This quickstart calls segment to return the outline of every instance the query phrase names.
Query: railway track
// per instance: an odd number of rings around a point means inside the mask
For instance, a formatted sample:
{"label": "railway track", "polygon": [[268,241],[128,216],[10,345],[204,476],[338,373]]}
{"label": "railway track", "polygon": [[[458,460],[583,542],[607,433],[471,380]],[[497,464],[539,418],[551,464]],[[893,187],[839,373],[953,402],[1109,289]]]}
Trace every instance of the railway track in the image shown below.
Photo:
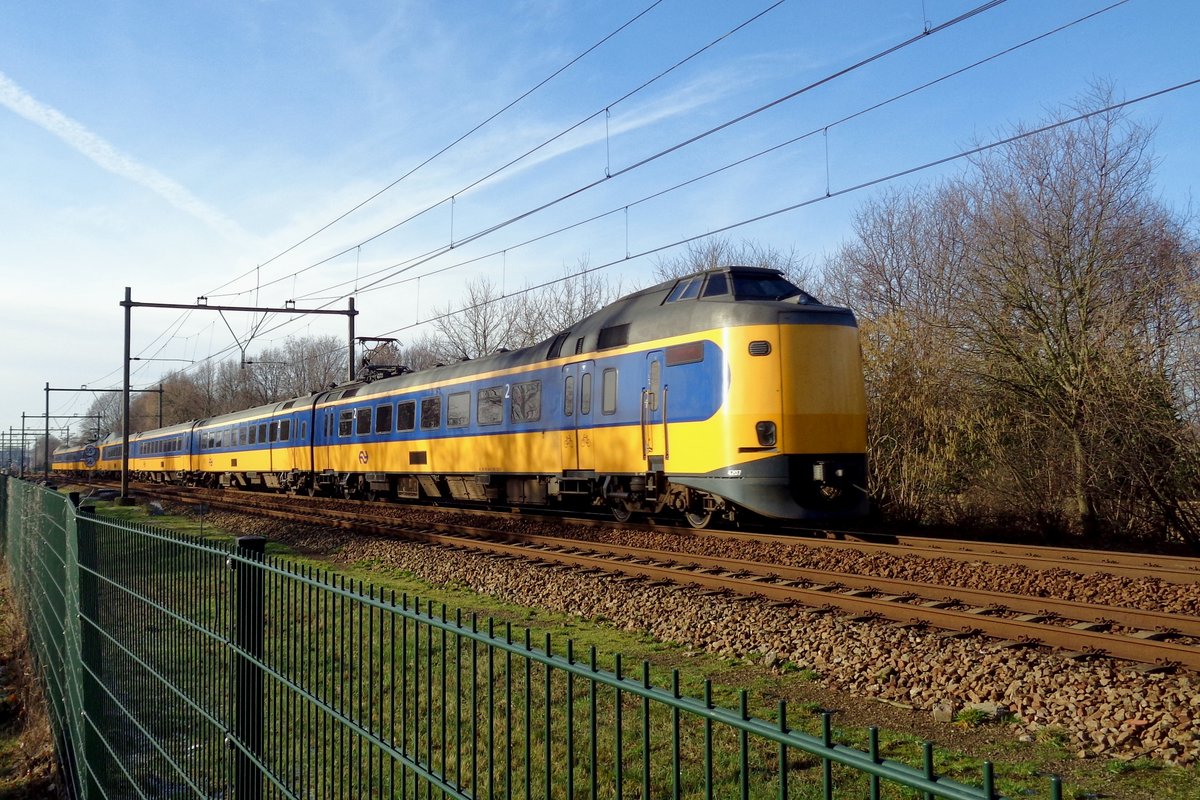
{"label": "railway track", "polygon": [[[751,530],[692,529],[675,520],[619,523],[604,512],[584,517],[540,510],[501,510],[471,506],[436,506],[388,502],[384,507],[391,509],[410,508],[428,513],[456,514],[465,512],[482,518],[564,520],[575,526],[618,530],[669,531],[684,539],[762,543],[768,546],[788,546],[800,544],[810,547],[928,558],[944,558],[966,562],[984,561],[994,564],[1021,566],[1037,570],[1063,569],[1080,574],[1104,574],[1132,578],[1151,578],[1179,584],[1200,584],[1200,558],[1184,556],[977,541],[863,531],[803,528],[789,529],[782,533],[767,533]],[[217,499],[224,497],[270,498],[290,504],[310,503],[319,504],[350,502],[365,509],[373,506],[359,502],[292,496],[257,494],[141,483],[136,489],[143,492],[191,492]]]}
{"label": "railway track", "polygon": [[[426,522],[412,526],[382,512],[395,513],[395,506],[367,506],[351,511],[302,498],[214,491],[186,492],[176,487],[157,487],[143,491],[165,499],[284,520],[424,542],[449,549],[467,550],[567,567],[592,574],[699,587],[704,590],[760,599],[805,609],[805,613],[837,613],[898,624],[942,629],[952,636],[980,635],[996,640],[995,647],[1043,646],[1055,648],[1073,657],[1109,657],[1136,662],[1158,670],[1178,666],[1200,672],[1200,617],[861,575],[837,573],[669,550],[652,550],[605,543]],[[1032,568],[1065,568],[1087,573],[1103,571],[1135,577],[1148,575],[1181,582],[1196,569],[1185,560],[1171,559],[1165,564],[1143,560],[1111,564],[1107,553],[1065,552],[1055,559],[1056,548],[1022,548],[1004,555]],[[888,549],[892,554],[947,556],[952,553],[971,560],[997,560],[994,544],[975,551],[906,544],[888,546],[846,541],[804,540],[806,545]],[[751,538],[770,543],[784,540],[766,535],[705,532],[686,536]]]}

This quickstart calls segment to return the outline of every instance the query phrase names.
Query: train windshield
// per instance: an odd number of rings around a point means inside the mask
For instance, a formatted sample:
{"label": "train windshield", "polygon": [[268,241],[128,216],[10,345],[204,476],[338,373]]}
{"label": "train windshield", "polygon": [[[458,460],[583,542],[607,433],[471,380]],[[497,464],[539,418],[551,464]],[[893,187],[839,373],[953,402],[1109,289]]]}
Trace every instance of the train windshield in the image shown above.
{"label": "train windshield", "polygon": [[733,273],[733,288],[736,299],[747,300],[781,301],[795,298],[799,304],[819,304],[818,300],[779,275],[763,275],[740,273]]}

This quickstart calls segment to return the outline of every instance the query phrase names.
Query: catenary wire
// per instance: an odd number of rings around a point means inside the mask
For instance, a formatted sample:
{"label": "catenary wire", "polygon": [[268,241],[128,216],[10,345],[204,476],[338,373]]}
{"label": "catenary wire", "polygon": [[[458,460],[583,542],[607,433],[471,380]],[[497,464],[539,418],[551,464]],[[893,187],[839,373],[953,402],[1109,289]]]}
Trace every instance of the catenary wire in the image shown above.
{"label": "catenary wire", "polygon": [[[495,112],[384,187],[308,235],[255,267],[257,269],[271,263],[312,239],[339,222],[367,205],[447,152],[515,106],[631,25],[663,2],[663,0],[655,0],[651,4],[535,85]],[[214,294],[233,283],[253,273],[256,270],[249,270],[212,290]]]}
{"label": "catenary wire", "polygon": [[[802,141],[822,132],[879,109],[1065,30],[1124,4],[1130,0],[1119,0],[1117,2],[1064,24],[927,82],[792,138],[671,186],[587,218],[491,252],[396,281],[384,283],[482,235],[499,229],[535,212],[527,212],[510,220],[458,240],[453,247],[444,245],[360,276],[356,294],[363,294],[445,272],[458,267],[478,262],[604,218],[657,198]],[[354,281],[343,281],[300,295],[298,299],[313,299],[347,285]],[[389,273],[378,280],[361,283],[384,272]]]}
{"label": "catenary wire", "polygon": [[[263,288],[288,280],[331,262],[404,226],[448,203],[544,149],[584,125],[609,111],[613,107],[646,89],[687,63],[780,6],[785,0],[777,1],[708,43],[623,95],[491,171],[460,188],[456,191],[358,242],[295,271],[278,277],[264,284]],[[209,295],[215,297],[240,295],[252,290]],[[1006,0],[991,0],[989,6],[1000,4]],[[604,181],[602,180],[589,185],[579,192]]]}

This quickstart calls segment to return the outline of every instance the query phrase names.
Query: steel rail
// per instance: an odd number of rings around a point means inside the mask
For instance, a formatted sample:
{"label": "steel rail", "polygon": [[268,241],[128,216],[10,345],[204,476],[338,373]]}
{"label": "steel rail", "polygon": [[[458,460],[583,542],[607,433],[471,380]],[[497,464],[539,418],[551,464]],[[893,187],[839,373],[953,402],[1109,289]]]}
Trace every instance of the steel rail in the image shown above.
{"label": "steel rail", "polygon": [[690,530],[682,534],[700,538],[731,539],[773,545],[801,545],[839,549],[853,549],[863,551],[971,561],[985,560],[991,563],[1019,565],[1034,569],[1064,569],[1083,574],[1107,573],[1127,577],[1151,577],[1174,583],[1200,583],[1200,558],[1169,557],[1109,551],[1078,550],[1069,548],[1047,548],[1025,545],[1005,545],[997,543],[898,537],[896,543],[882,543],[868,540],[887,535],[856,532],[837,532],[840,537],[864,537],[854,540],[739,532]]}
{"label": "steel rail", "polygon": [[[1200,638],[1200,618],[1172,613],[1084,603],[1048,597],[1034,597],[948,585],[817,570],[770,563],[729,559],[668,551],[646,550],[615,545],[586,542],[587,547],[630,557],[648,557],[660,562],[673,562],[694,565],[698,568],[717,569],[733,574],[749,571],[761,576],[774,576],[782,580],[803,580],[828,587],[825,591],[841,587],[900,597],[910,596],[927,600],[948,600],[978,607],[977,611],[1014,612],[1052,616],[1079,622],[1108,623],[1141,630],[1173,633]],[[576,547],[545,536],[506,533],[501,535],[557,547]]]}

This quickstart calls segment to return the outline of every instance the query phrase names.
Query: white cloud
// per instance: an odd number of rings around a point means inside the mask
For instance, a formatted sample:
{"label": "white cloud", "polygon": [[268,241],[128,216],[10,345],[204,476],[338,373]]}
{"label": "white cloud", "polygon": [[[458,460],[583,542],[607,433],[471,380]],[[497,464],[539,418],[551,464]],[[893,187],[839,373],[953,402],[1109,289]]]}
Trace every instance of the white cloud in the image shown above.
{"label": "white cloud", "polygon": [[190,193],[186,188],[154,169],[119,151],[106,141],[78,122],[35,99],[0,71],[0,103],[19,115],[47,130],[103,169],[138,184],[160,196],[174,207],[205,223],[230,241],[243,245],[251,244],[252,238],[238,224]]}

